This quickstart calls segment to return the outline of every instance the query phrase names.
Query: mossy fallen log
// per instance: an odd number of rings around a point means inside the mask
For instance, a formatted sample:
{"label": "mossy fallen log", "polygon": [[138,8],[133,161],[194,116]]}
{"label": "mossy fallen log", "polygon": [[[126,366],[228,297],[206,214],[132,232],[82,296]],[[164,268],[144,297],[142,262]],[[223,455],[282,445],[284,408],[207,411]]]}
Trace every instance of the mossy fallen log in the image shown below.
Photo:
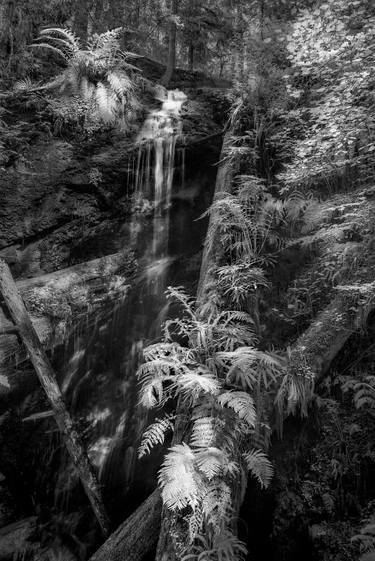
{"label": "mossy fallen log", "polygon": [[297,371],[301,365],[308,368],[314,375],[317,380],[327,372],[333,360],[354,332],[364,327],[369,314],[375,307],[375,282],[337,287],[337,294],[327,308],[323,310],[300,337],[292,348],[289,359],[290,368]]}
{"label": "mossy fallen log", "polygon": [[[45,348],[50,348],[62,341],[77,320],[93,310],[109,302],[125,296],[129,287],[129,280],[134,269],[134,265],[128,254],[119,253],[97,259],[35,278],[20,280],[16,282],[17,288],[21,295],[39,338]],[[16,331],[5,310],[0,306],[0,369],[9,364],[19,363],[27,358]]]}
{"label": "mossy fallen log", "polygon": [[149,553],[155,545],[159,534],[162,503],[159,490],[157,488],[141,505],[106,541],[95,554],[88,561],[141,561],[145,555]]}
{"label": "mossy fallen log", "polygon": [[37,544],[32,540],[32,536],[35,534],[37,527],[37,517],[29,517],[6,526],[0,529],[0,561],[11,561],[14,559],[19,559],[24,558],[36,550]]}

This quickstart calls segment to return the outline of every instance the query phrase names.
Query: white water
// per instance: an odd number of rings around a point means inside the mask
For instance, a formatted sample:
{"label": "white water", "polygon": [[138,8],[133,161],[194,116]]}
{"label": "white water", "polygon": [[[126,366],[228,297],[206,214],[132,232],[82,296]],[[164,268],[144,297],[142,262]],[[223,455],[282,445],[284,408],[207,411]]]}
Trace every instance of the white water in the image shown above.
{"label": "white water", "polygon": [[[151,199],[153,207],[153,234],[148,253],[148,260],[145,273],[154,293],[159,294],[165,290],[165,281],[169,263],[168,254],[169,224],[169,210],[171,203],[176,154],[176,143],[182,132],[180,113],[183,105],[187,98],[185,94],[178,90],[168,91],[162,90],[156,98],[163,102],[161,108],[150,112],[138,136],[137,141],[139,146],[135,176],[135,192],[138,200]],[[184,149],[181,153],[182,175],[182,184],[184,175]]]}

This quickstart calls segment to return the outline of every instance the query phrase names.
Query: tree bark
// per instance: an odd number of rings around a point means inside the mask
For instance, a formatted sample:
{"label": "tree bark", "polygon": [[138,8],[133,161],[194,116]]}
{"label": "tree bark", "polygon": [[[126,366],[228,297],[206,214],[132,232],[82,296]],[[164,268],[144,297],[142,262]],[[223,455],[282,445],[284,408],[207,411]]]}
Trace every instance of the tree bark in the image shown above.
{"label": "tree bark", "polygon": [[76,3],[76,9],[74,15],[74,31],[83,43],[86,43],[88,36],[89,11],[89,0],[78,0]]}
{"label": "tree bark", "polygon": [[146,554],[150,552],[156,543],[158,537],[160,525],[161,503],[160,493],[157,488],[141,505],[110,537],[90,559],[89,561],[141,561]]}
{"label": "tree bark", "polygon": [[8,266],[4,261],[0,259],[0,290],[6,305],[15,324],[18,328],[19,334],[28,352],[30,359],[53,410],[55,419],[65,442],[68,451],[76,468],[95,515],[105,535],[109,534],[109,523],[102,499],[100,489],[92,468],[71,418],[67,410],[52,367],[29,317],[23,301],[18,291]]}
{"label": "tree bark", "polygon": [[233,75],[233,81],[236,87],[240,87],[242,82],[243,76],[244,54],[243,27],[243,11],[242,0],[237,0],[235,8],[235,20],[234,24],[235,28],[235,43],[234,52]]}
{"label": "tree bark", "polygon": [[168,56],[168,60],[166,70],[164,75],[162,78],[162,84],[166,87],[168,87],[172,77],[176,64],[176,36],[177,32],[175,18],[177,15],[178,4],[178,0],[171,0],[171,18],[169,26],[169,39]]}
{"label": "tree bark", "polygon": [[189,46],[188,55],[188,67],[190,71],[193,71],[194,69],[194,58],[195,50],[193,42],[190,42]]}
{"label": "tree bark", "polygon": [[[232,131],[228,130],[224,135],[222,148],[220,156],[220,161],[217,174],[213,202],[219,199],[224,193],[231,193],[233,174],[233,168],[231,162],[226,157]],[[210,271],[217,261],[219,257],[215,242],[211,243],[208,242],[208,235],[206,235],[204,246],[197,292],[197,302],[201,303],[210,279]],[[208,233],[212,228],[214,223],[217,219],[214,212],[211,212],[208,227]]]}
{"label": "tree bark", "polygon": [[[44,348],[50,348],[64,339],[71,327],[80,318],[93,309],[125,295],[129,287],[126,283],[128,279],[127,268],[132,269],[125,253],[118,253],[38,277],[16,281],[17,288],[25,302],[33,325]],[[27,358],[25,350],[21,345],[13,324],[0,307],[0,367],[9,362],[21,362]]]}

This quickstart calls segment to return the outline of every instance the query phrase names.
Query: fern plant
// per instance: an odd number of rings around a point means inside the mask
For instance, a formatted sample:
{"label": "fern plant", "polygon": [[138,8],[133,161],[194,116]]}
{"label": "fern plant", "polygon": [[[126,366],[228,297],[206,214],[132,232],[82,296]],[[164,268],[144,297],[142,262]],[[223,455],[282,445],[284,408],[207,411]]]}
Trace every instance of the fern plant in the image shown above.
{"label": "fern plant", "polygon": [[[183,513],[189,528],[189,549],[199,555],[204,551],[208,559],[224,559],[227,553],[220,553],[224,535],[238,552],[245,552],[244,547],[230,532],[233,504],[237,499],[231,492],[232,481],[243,482],[248,471],[265,487],[269,484],[272,474],[272,467],[266,455],[266,446],[263,450],[256,447],[257,442],[267,443],[259,437],[267,425],[263,422],[264,412],[257,410],[259,386],[269,388],[279,377],[283,365],[278,358],[256,349],[251,318],[244,312],[233,310],[221,311],[218,305],[200,308],[181,289],[169,288],[168,297],[178,301],[184,312],[183,316],[165,322],[163,342],[146,347],[144,352],[145,362],[138,371],[141,387],[140,397],[142,404],[148,407],[163,407],[168,400],[177,399],[192,411],[190,429],[182,442],[172,443],[159,472],[159,483],[164,504],[168,509],[177,513]],[[141,456],[154,445],[163,442],[165,431],[170,429],[170,417],[154,422],[146,432],[140,448]],[[208,542],[203,550],[202,535],[207,535]]]}
{"label": "fern plant", "polygon": [[364,525],[357,534],[352,537],[351,540],[359,545],[360,551],[362,554],[375,551],[375,522],[374,515],[366,520]]}
{"label": "fern plant", "polygon": [[78,95],[87,103],[87,114],[94,112],[102,120],[109,123],[119,119],[123,121],[130,117],[137,104],[135,94],[135,82],[133,74],[136,69],[129,61],[137,55],[120,50],[119,40],[122,29],[118,28],[96,36],[84,47],[80,43],[77,37],[69,29],[55,28],[48,28],[41,31],[39,36],[31,46],[32,48],[48,50],[58,54],[65,62],[66,68],[60,76],[61,90],[74,95]]}
{"label": "fern plant", "polygon": [[343,391],[346,392],[350,390],[353,392],[353,398],[354,404],[357,409],[364,407],[366,407],[370,410],[375,410],[375,375],[368,375],[361,380],[355,379],[351,379],[344,383],[342,387]]}

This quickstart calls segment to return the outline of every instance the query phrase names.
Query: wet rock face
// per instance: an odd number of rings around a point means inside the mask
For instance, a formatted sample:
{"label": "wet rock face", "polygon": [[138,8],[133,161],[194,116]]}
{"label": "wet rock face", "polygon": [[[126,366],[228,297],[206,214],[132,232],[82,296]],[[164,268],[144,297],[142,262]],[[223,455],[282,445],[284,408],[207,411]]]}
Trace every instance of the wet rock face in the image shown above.
{"label": "wet rock face", "polygon": [[[54,271],[72,264],[72,249],[78,241],[96,235],[105,221],[112,222],[113,218],[123,219],[130,210],[129,198],[137,153],[134,142],[150,108],[157,108],[159,102],[147,91],[142,101],[145,105],[139,112],[137,121],[127,130],[107,127],[83,134],[77,123],[77,130],[45,130],[39,125],[38,133],[29,138],[25,136],[28,128],[35,129],[36,110],[24,116],[25,122],[22,133],[25,138],[23,150],[2,168],[0,179],[0,256],[5,258],[17,278],[26,278]],[[220,134],[225,120],[228,103],[225,92],[216,88],[214,83],[201,81],[200,89],[194,88],[194,79],[199,81],[194,72],[186,90],[187,100],[182,110],[183,130],[183,143],[188,146],[200,142],[204,138],[218,135],[213,141],[220,141]],[[14,101],[10,113],[12,120],[16,121],[21,110]],[[186,78],[184,74],[178,77],[179,81]]]}
{"label": "wet rock face", "polygon": [[20,241],[40,234],[63,220],[66,215],[61,209],[60,201],[63,194],[58,187],[62,175],[69,165],[72,159],[72,147],[69,143],[56,139],[51,142],[46,140],[45,142],[39,142],[31,148],[28,155],[28,163],[19,163],[13,168],[2,174],[0,181],[0,195],[1,199],[0,214],[1,218],[0,229],[0,246],[4,248]]}
{"label": "wet rock face", "polygon": [[70,239],[78,236],[86,224],[96,223],[99,219],[98,203],[94,194],[73,192],[64,185],[64,178],[73,162],[73,148],[71,144],[59,139],[46,139],[30,147],[27,165],[18,163],[15,168],[6,170],[0,177],[0,253],[10,265],[14,274],[18,277],[33,276],[54,270],[66,264],[68,253],[64,246]]}

